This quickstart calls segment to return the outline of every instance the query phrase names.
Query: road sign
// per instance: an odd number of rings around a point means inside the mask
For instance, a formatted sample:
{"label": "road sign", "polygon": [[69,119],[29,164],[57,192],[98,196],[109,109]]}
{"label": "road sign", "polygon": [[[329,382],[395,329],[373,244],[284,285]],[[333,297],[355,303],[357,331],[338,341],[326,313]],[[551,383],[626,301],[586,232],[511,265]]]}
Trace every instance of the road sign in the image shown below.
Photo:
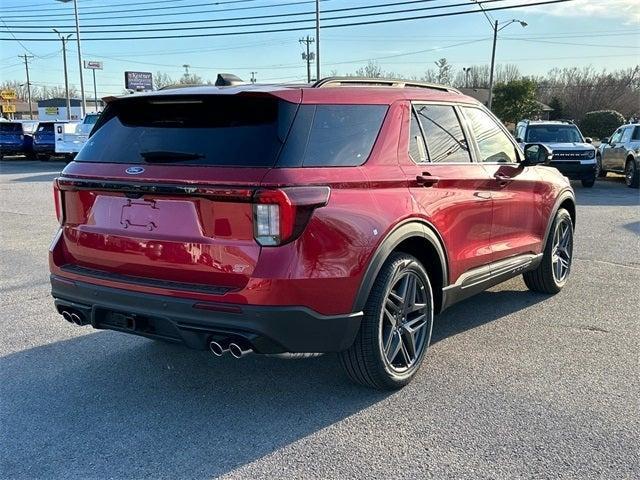
{"label": "road sign", "polygon": [[2,105],[2,109],[3,113],[16,113],[16,105]]}
{"label": "road sign", "polygon": [[148,72],[141,72],[125,71],[125,88],[130,90],[139,91],[144,91],[153,90],[152,73]]}
{"label": "road sign", "polygon": [[103,68],[103,62],[99,61],[89,61],[85,60],[84,63],[84,68],[87,69],[98,70],[102,70]]}
{"label": "road sign", "polygon": [[1,91],[0,92],[0,97],[5,100],[13,100],[17,99],[16,92],[12,90],[3,90]]}

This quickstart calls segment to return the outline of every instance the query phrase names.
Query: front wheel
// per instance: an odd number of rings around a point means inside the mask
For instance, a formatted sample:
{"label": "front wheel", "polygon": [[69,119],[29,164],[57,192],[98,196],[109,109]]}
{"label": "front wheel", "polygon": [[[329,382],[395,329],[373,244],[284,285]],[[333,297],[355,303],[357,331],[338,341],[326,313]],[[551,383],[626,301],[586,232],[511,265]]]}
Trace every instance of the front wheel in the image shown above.
{"label": "front wheel", "polygon": [[409,383],[420,367],[430,343],[433,320],[433,293],[428,275],[421,263],[411,255],[400,253],[394,253],[386,261],[377,277],[364,309],[364,314],[360,329],[352,346],[347,350],[340,353],[340,359],[344,369],[352,380],[363,385],[378,389],[389,390],[398,389]]}
{"label": "front wheel", "polygon": [[556,215],[545,248],[542,261],[536,269],[523,274],[524,282],[530,290],[543,293],[556,294],[562,290],[569,276],[573,255],[573,223],[570,215],[566,209],[560,209]]}
{"label": "front wheel", "polygon": [[596,180],[595,177],[593,178],[587,179],[583,179],[581,180],[582,186],[586,188],[590,188],[594,186]]}
{"label": "front wheel", "polygon": [[640,173],[638,168],[634,159],[628,159],[625,166],[625,182],[628,187],[635,188],[639,188],[640,184]]}
{"label": "front wheel", "polygon": [[603,178],[607,176],[607,171],[603,170],[602,165],[602,159],[600,155],[597,155],[596,160],[596,176],[600,178]]}

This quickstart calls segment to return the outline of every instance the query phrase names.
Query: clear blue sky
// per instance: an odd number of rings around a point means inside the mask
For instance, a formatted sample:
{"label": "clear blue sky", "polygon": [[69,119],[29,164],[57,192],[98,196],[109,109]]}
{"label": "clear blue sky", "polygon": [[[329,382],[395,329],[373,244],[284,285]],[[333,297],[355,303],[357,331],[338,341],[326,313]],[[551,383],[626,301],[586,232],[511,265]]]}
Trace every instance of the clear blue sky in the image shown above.
{"label": "clear blue sky", "polygon": [[[315,35],[312,22],[295,25],[311,28],[304,31],[217,37],[126,41],[89,41],[90,38],[116,36],[180,35],[185,32],[145,32],[144,28],[164,28],[160,25],[144,27],[140,23],[229,18],[313,11],[313,3],[296,0],[220,0],[221,4],[199,0],[159,0],[152,5],[149,0],[78,0],[81,27],[88,32],[83,34],[83,59],[104,61],[104,70],[98,72],[98,95],[121,94],[123,87],[123,71],[128,70],[165,72],[177,79],[184,71],[182,64],[191,64],[191,72],[212,80],[218,72],[232,72],[248,80],[251,71],[257,71],[258,81],[292,81],[306,79],[306,67],[301,58],[302,47],[297,40],[304,35]],[[640,0],[576,0],[560,4],[490,12],[497,20],[520,19],[530,24],[526,29],[515,23],[500,33],[497,56],[498,63],[515,63],[524,74],[543,74],[553,67],[592,65],[611,70],[640,64]],[[439,58],[445,57],[457,68],[489,63],[492,31],[485,16],[476,14],[353,27],[321,30],[321,63],[323,76],[336,69],[341,74],[351,72],[373,59],[385,70],[392,70],[402,75],[421,74]],[[57,26],[66,31],[73,31],[72,3],[65,4],[52,0],[1,0],[0,38],[57,38],[50,28]],[[36,56],[30,63],[31,81],[37,85],[63,85],[63,72],[60,42],[46,42],[2,40],[0,44],[0,80],[25,80],[24,68],[17,56],[26,52]],[[450,9],[361,18],[355,21],[415,16],[477,8],[468,0],[430,0],[403,5],[401,0],[322,0],[321,10],[378,4],[397,4],[384,8],[324,14],[328,16],[464,4]],[[79,86],[76,44],[70,42],[68,52],[70,83]],[[103,30],[134,29],[134,33],[88,33],[90,25],[104,25]],[[487,8],[499,5],[530,3],[537,0],[503,0],[485,4]],[[246,23],[313,18],[308,16],[242,21]],[[90,72],[85,72],[87,91],[92,93]],[[114,27],[119,23],[136,23],[137,27]],[[21,34],[25,25],[38,27]],[[195,30],[187,33],[207,33],[215,30]],[[261,28],[287,28],[286,24]],[[46,17],[30,17],[26,15],[50,15]],[[187,13],[205,10],[209,13]]]}

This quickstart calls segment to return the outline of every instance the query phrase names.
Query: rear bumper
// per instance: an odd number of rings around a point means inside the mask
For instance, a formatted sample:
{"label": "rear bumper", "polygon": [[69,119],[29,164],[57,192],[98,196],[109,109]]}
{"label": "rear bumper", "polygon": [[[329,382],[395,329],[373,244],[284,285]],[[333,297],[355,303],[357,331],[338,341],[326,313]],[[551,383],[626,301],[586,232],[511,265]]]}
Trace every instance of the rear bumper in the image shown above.
{"label": "rear bumper", "polygon": [[205,303],[187,299],[142,293],[68,280],[52,274],[51,279],[52,292],[58,312],[69,309],[80,313],[94,328],[107,329],[178,342],[195,349],[205,349],[212,338],[222,338],[226,336],[241,337],[248,341],[257,353],[307,352],[332,352],[345,350],[353,343],[361,322],[362,312],[340,315],[326,316],[304,307],[259,306],[217,303]]}
{"label": "rear bumper", "polygon": [[596,162],[594,158],[593,160],[573,161],[563,161],[551,162],[549,165],[557,169],[565,176],[574,180],[583,180],[593,179],[596,174]]}
{"label": "rear bumper", "polygon": [[9,155],[20,154],[25,153],[26,149],[23,145],[19,144],[0,144],[0,154],[5,155]]}

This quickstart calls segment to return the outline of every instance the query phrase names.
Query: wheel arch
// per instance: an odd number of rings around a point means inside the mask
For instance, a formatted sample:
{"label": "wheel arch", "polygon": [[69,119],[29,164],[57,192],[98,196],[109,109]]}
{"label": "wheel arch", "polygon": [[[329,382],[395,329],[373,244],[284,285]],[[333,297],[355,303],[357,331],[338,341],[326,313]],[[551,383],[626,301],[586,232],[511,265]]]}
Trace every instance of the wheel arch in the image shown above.
{"label": "wheel arch", "polygon": [[415,256],[423,265],[429,274],[434,296],[434,310],[437,314],[441,310],[443,302],[443,288],[448,285],[448,260],[443,240],[433,225],[423,219],[410,219],[398,225],[382,240],[370,259],[354,303],[353,311],[361,311],[364,307],[374,283],[386,259],[394,252],[403,252]]}
{"label": "wheel arch", "polygon": [[576,204],[574,195],[570,190],[566,190],[559,195],[549,216],[544,238],[543,247],[546,245],[550,231],[557,213],[560,208],[566,209],[569,213],[571,217],[574,230],[575,230],[576,218]]}

